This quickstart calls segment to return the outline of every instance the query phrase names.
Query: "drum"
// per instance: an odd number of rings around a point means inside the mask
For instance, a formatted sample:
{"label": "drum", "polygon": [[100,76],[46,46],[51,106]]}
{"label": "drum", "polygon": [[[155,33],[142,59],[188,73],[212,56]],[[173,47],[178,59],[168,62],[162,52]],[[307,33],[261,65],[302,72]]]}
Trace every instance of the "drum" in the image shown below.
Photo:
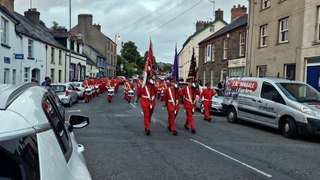
{"label": "drum", "polygon": [[128,92],[128,96],[134,96],[134,91],[133,90],[129,90]]}
{"label": "drum", "polygon": [[114,88],[110,88],[109,90],[108,88],[108,95],[113,96],[114,94]]}

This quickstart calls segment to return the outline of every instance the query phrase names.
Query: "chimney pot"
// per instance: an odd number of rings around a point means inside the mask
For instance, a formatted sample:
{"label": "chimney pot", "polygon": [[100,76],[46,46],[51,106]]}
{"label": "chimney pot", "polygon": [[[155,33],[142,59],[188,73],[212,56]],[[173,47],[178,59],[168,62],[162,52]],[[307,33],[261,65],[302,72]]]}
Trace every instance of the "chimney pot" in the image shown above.
{"label": "chimney pot", "polygon": [[11,11],[14,11],[14,0],[0,0],[0,5],[4,6],[6,8]]}

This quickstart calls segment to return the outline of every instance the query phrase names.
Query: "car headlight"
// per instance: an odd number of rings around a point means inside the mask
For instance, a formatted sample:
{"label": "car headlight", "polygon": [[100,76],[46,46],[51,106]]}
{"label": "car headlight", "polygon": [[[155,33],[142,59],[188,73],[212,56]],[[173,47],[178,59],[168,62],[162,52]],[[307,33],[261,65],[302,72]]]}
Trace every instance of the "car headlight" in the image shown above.
{"label": "car headlight", "polygon": [[301,106],[301,110],[302,112],[310,115],[319,116],[319,113],[315,111],[314,111],[309,108],[305,106]]}

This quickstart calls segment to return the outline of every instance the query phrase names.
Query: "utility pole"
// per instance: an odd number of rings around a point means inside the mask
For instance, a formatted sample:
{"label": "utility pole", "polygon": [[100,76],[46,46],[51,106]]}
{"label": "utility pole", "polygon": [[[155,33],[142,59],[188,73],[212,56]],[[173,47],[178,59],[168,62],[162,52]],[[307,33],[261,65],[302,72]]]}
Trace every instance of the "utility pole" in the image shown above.
{"label": "utility pole", "polygon": [[[66,68],[65,77],[66,81],[64,82],[67,82],[67,76],[66,78],[67,72],[67,71],[70,67],[71,61],[71,0],[69,0],[69,62],[68,64],[69,68],[66,67],[65,70]],[[70,77],[70,74],[69,75]]]}

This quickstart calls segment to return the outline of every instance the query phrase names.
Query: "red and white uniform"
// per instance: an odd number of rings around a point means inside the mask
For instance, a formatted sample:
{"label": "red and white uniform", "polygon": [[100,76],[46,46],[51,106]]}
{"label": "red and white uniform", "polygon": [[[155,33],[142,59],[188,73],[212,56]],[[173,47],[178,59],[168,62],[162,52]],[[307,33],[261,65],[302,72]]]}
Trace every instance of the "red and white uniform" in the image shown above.
{"label": "red and white uniform", "polygon": [[200,95],[200,99],[203,103],[203,104],[205,111],[204,119],[210,121],[211,119],[210,115],[210,111],[212,104],[212,97],[217,94],[215,90],[211,89],[204,89]]}
{"label": "red and white uniform", "polygon": [[193,115],[196,105],[196,95],[200,95],[199,90],[196,90],[192,87],[186,86],[182,89],[182,93],[185,98],[184,99],[184,106],[186,110],[187,119],[186,119],[185,124],[184,126],[188,128],[190,124],[192,130],[194,131],[195,129]]}
{"label": "red and white uniform", "polygon": [[127,95],[129,94],[128,93],[129,91],[134,89],[134,84],[132,82],[128,81],[124,83],[124,99],[128,101],[129,103],[131,101],[131,97]]}
{"label": "red and white uniform", "polygon": [[146,84],[143,88],[141,85],[138,91],[137,96],[137,97],[141,97],[141,107],[143,111],[144,115],[144,121],[145,129],[146,131],[150,131],[151,116],[152,116],[154,109],[156,105],[155,96],[157,92],[157,88],[154,86],[150,84]]}
{"label": "red and white uniform", "polygon": [[[107,91],[110,89],[115,89],[115,86],[114,81],[110,80],[107,80],[106,87]],[[108,101],[110,104],[112,97],[112,96],[108,94]]]}
{"label": "red and white uniform", "polygon": [[173,132],[176,132],[176,126],[174,122],[180,108],[180,105],[179,100],[182,94],[182,90],[176,90],[175,88],[171,87],[170,87],[166,89],[164,93],[164,103],[167,103],[168,119],[168,127],[172,129]]}

